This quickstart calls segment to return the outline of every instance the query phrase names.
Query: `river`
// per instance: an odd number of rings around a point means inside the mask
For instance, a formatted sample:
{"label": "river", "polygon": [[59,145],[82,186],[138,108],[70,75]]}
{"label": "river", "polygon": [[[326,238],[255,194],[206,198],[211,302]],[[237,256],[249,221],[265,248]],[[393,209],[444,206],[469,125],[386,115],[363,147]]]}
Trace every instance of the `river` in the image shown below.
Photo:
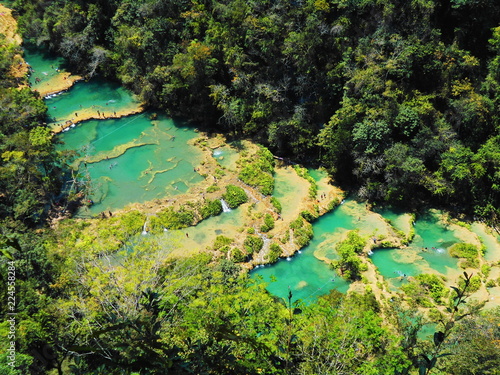
{"label": "river", "polygon": [[[275,265],[260,266],[252,272],[251,277],[269,282],[268,291],[285,299],[291,290],[294,299],[310,302],[334,289],[345,293],[351,285],[341,278],[327,264],[336,258],[335,246],[349,230],[357,229],[366,238],[389,235],[395,228],[408,234],[411,229],[415,234],[413,241],[405,249],[377,249],[369,258],[394,291],[411,276],[426,272],[436,273],[452,279],[462,272],[457,265],[457,259],[450,257],[448,250],[453,244],[464,241],[483,244],[485,248],[484,262],[492,265],[490,279],[500,278],[500,240],[481,223],[474,223],[468,228],[450,225],[442,220],[443,213],[430,209],[418,214],[414,223],[411,215],[389,209],[372,212],[362,203],[347,198],[342,204],[313,222],[314,237],[309,245],[291,257],[279,260]],[[204,179],[195,169],[201,161],[201,151],[190,143],[198,135],[193,127],[181,121],[176,121],[160,113],[145,112],[138,114],[111,119],[94,119],[70,126],[58,136],[60,141],[59,150],[76,150],[80,155],[73,160],[73,165],[83,177],[92,180],[91,195],[94,204],[79,211],[81,215],[94,215],[102,211],[121,209],[134,202],[143,202],[183,193]],[[66,92],[47,98],[49,122],[53,125],[74,121],[85,115],[100,117],[102,113],[110,115],[136,108],[138,103],[131,94],[116,84],[97,79],[86,82],[79,82]],[[217,235],[236,236],[244,225],[244,213],[241,208],[208,219],[185,231],[190,247],[205,248]],[[46,84],[65,66],[62,60],[38,50],[28,49],[25,57],[38,75],[30,77],[34,86]],[[289,171],[277,173],[274,195],[283,203],[283,216],[296,215],[297,191],[287,178]],[[237,168],[238,152],[233,148],[225,146],[215,150],[213,156],[229,171]],[[500,301],[500,287],[488,288],[488,298],[496,304]],[[323,171],[311,170],[310,174],[318,181],[326,176]]]}

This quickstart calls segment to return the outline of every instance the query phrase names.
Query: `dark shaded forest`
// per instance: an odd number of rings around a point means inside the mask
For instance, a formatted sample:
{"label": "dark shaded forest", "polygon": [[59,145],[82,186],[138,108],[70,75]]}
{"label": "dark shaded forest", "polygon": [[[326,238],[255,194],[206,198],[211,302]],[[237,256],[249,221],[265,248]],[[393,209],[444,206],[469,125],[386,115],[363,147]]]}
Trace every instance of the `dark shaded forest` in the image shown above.
{"label": "dark shaded forest", "polygon": [[120,81],[135,92],[151,107],[160,108],[237,137],[249,137],[269,147],[275,154],[326,167],[340,184],[357,190],[361,199],[415,207],[429,201],[497,223],[499,215],[499,101],[500,57],[500,4],[494,0],[408,0],[206,1],[47,1],[21,0],[14,3],[20,15],[20,28],[25,39],[47,46],[70,60],[78,71],[88,75],[100,74]]}

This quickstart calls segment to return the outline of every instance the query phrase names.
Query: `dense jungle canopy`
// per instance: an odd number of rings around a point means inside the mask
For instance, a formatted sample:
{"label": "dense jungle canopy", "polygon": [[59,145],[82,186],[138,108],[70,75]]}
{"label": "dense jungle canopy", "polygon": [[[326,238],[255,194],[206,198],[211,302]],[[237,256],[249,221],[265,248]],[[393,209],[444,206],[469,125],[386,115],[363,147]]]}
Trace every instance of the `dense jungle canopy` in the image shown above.
{"label": "dense jungle canopy", "polygon": [[[478,216],[497,226],[500,213],[500,3],[495,0],[315,0],[304,1],[118,0],[17,0],[13,4],[24,41],[44,45],[67,58],[76,72],[116,79],[137,93],[148,106],[204,124],[207,129],[221,131],[237,138],[250,138],[269,147],[275,155],[325,166],[340,184],[356,188],[362,199],[411,206],[429,202]],[[7,316],[7,276],[15,258],[17,311],[16,366],[9,366],[7,339],[0,343],[0,373],[9,375],[98,374],[432,374],[500,374],[500,310],[478,313],[477,306],[464,304],[471,279],[467,275],[450,294],[438,277],[422,276],[413,287],[409,305],[398,298],[380,301],[367,285],[363,292],[344,295],[334,291],[309,306],[278,300],[251,279],[233,261],[210,258],[208,254],[164,261],[169,252],[178,245],[134,236],[141,231],[145,216],[137,211],[99,221],[65,220],[54,233],[45,223],[52,205],[61,199],[62,176],[67,167],[54,148],[54,138],[44,123],[47,108],[41,98],[9,73],[19,48],[0,40],[0,238],[1,316]],[[420,341],[419,300],[433,306],[428,315],[438,324],[432,341]],[[341,247],[355,261],[359,240],[353,234]],[[10,324],[4,319],[0,324],[0,337],[8,337]]]}
{"label": "dense jungle canopy", "polygon": [[361,198],[394,203],[419,204],[424,201],[442,204],[497,222],[500,211],[499,151],[500,5],[496,0],[376,0],[242,1],[177,0],[171,1],[41,1],[19,0],[14,3],[20,15],[20,30],[27,41],[43,43],[64,56],[81,72],[90,76],[99,73],[119,80],[140,95],[147,104],[242,137],[250,137],[268,146],[276,154],[325,165],[339,182],[356,186]]}

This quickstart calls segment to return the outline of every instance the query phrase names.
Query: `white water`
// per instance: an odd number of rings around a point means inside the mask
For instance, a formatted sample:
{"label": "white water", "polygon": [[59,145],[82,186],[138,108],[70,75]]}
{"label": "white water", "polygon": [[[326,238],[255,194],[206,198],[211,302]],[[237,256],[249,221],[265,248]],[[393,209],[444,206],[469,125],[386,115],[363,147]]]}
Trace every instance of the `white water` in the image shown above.
{"label": "white water", "polygon": [[220,201],[222,205],[223,212],[230,212],[231,210],[231,208],[226,204],[228,203],[223,200],[225,199],[220,199]]}

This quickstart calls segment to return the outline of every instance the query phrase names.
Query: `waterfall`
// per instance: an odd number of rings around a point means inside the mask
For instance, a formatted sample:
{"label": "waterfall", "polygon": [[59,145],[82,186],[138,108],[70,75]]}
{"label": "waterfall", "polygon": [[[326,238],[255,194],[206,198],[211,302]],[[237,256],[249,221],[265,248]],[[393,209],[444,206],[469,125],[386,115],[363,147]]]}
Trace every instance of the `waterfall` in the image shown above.
{"label": "waterfall", "polygon": [[147,229],[145,228],[147,228],[147,224],[149,217],[147,217],[145,222],[143,226],[143,229],[141,234],[143,235],[147,235],[148,233]]}
{"label": "waterfall", "polygon": [[224,199],[220,199],[220,201],[222,205],[223,212],[230,212],[231,210],[227,203]]}

